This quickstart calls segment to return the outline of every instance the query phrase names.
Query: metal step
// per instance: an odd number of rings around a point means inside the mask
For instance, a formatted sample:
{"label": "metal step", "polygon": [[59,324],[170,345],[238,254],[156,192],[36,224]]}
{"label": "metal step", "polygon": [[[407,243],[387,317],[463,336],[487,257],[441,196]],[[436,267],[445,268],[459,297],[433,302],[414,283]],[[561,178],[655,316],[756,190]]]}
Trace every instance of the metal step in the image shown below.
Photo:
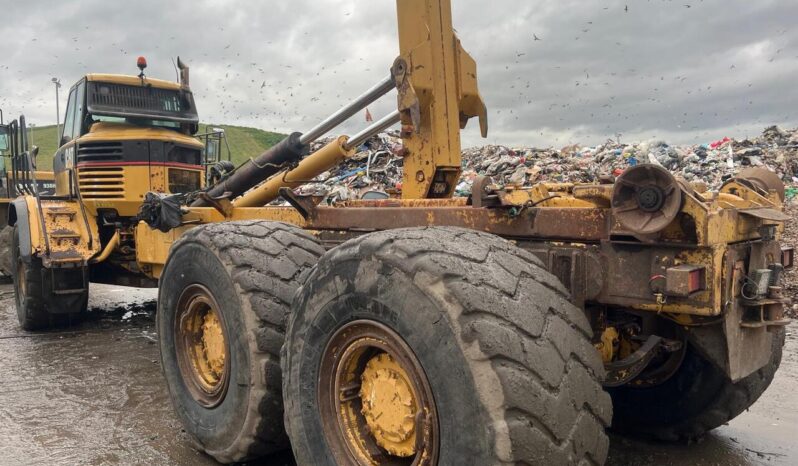
{"label": "metal step", "polygon": [[45,214],[49,217],[51,217],[54,219],[60,216],[64,216],[69,217],[70,221],[74,219],[77,214],[77,211],[73,209],[62,207],[52,207],[45,210]]}
{"label": "metal step", "polygon": [[66,232],[62,232],[52,233],[50,235],[51,238],[59,240],[66,239],[75,239],[79,240],[82,239],[82,235],[78,233],[71,231]]}

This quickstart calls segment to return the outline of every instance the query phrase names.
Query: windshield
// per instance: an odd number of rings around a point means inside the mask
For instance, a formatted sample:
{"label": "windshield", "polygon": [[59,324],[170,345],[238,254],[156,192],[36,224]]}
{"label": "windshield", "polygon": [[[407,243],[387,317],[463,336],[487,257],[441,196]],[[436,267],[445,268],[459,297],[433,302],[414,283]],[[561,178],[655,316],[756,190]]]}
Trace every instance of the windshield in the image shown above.
{"label": "windshield", "polygon": [[149,86],[135,86],[113,83],[89,82],[87,96],[87,111],[97,120],[101,117],[117,117],[122,118],[134,124],[136,120],[158,122],[197,123],[198,117],[191,91],[181,89],[162,89]]}

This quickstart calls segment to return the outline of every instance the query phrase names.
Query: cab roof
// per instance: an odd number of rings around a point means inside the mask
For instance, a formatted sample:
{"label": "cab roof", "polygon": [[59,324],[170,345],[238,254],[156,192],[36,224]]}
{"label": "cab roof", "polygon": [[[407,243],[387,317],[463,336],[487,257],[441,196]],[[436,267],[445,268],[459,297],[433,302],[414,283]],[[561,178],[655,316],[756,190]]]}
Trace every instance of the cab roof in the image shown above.
{"label": "cab roof", "polygon": [[[93,73],[86,75],[86,80],[100,82],[117,84],[138,86],[141,85],[141,80],[138,76],[111,74]],[[174,90],[179,90],[181,87],[181,83],[146,77],[145,77],[143,82],[156,88]]]}

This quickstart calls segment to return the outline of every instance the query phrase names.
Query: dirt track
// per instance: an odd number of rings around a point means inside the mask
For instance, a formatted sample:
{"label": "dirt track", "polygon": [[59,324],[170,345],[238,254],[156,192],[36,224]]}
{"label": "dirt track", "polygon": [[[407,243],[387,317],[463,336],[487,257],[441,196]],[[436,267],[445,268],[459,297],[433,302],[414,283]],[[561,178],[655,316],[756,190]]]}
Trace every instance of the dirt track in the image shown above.
{"label": "dirt track", "polygon": [[[154,291],[93,285],[91,303],[92,319],[76,328],[56,333],[25,334],[18,327],[11,300],[11,286],[0,284],[0,365],[3,375],[0,385],[0,464],[7,465],[211,465],[216,463],[193,449],[172,412],[160,370],[154,325]],[[790,326],[783,365],[773,385],[750,411],[708,436],[704,441],[691,446],[648,444],[613,436],[608,465],[789,465],[798,464],[798,447],[795,443],[795,434],[798,430],[798,398],[794,394],[798,388],[798,324]],[[266,466],[278,466],[294,464],[289,454],[258,462]]]}

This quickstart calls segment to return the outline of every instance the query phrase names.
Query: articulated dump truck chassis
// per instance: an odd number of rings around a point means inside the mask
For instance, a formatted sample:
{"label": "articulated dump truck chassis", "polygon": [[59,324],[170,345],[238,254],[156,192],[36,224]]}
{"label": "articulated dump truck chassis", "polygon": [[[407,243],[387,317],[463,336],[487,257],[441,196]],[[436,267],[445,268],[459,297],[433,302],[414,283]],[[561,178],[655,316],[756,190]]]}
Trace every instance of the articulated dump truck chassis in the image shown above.
{"label": "articulated dump truck chassis", "polygon": [[[609,446],[605,429],[664,440],[691,440],[739,415],[765,391],[779,365],[786,323],[780,278],[784,268],[792,266],[792,249],[782,247],[784,186],[775,174],[759,169],[746,169],[715,192],[679,180],[661,166],[637,165],[606,184],[538,184],[532,187],[500,186],[488,178],[477,179],[470,198],[451,197],[460,172],[460,131],[471,117],[478,117],[483,134],[487,133],[486,109],[477,89],[476,66],[453,32],[449,0],[403,0],[398,3],[400,53],[386,79],[307,133],[295,134],[183,204],[152,195],[140,214],[95,238],[89,269],[101,258],[159,283],[157,321],[163,369],[177,414],[200,448],[222,462],[242,461],[290,447],[301,465],[373,465],[604,464]],[[296,195],[292,189],[352,155],[368,137],[400,122],[405,156],[402,198],[320,205],[319,199]],[[394,88],[398,92],[397,110],[353,137],[341,136],[308,156],[309,144]],[[36,258],[44,246],[35,241],[25,253]],[[267,206],[281,196],[290,206]]]}

